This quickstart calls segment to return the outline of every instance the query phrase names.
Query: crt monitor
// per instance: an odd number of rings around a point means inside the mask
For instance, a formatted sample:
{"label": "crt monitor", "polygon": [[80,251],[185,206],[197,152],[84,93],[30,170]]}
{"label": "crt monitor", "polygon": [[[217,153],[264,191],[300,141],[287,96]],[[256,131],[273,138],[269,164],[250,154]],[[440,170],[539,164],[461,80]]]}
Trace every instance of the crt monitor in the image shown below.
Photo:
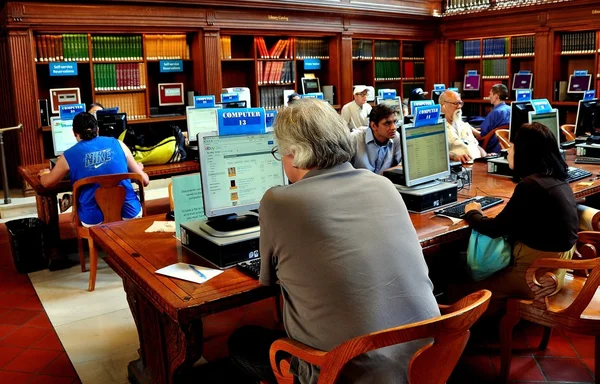
{"label": "crt monitor", "polygon": [[533,74],[531,73],[522,74],[518,73],[515,73],[513,77],[512,90],[519,89],[531,89],[532,83]]}
{"label": "crt monitor", "polygon": [[303,77],[302,79],[301,77],[302,90],[303,94],[314,93],[322,92],[321,91],[320,83],[318,78],[309,78]]}
{"label": "crt monitor", "polygon": [[576,137],[583,137],[593,133],[600,128],[600,103],[598,99],[585,100],[587,101],[579,100],[575,126],[575,133]]}
{"label": "crt monitor", "polygon": [[58,117],[51,117],[51,129],[54,152],[54,156],[59,156],[65,151],[77,143],[77,141],[73,131],[72,124],[73,120],[62,120]]}
{"label": "crt monitor", "polygon": [[445,121],[431,125],[419,127],[415,127],[411,125],[406,125],[400,129],[403,152],[402,161],[405,186],[410,187],[429,182],[446,177],[450,176],[448,147]]}
{"label": "crt monitor", "polygon": [[399,96],[396,97],[392,99],[384,99],[380,97],[376,97],[377,104],[385,104],[389,106],[395,111],[397,115],[398,121],[397,125],[399,126],[403,124],[404,120],[401,100]]}
{"label": "crt monitor", "polygon": [[468,74],[464,76],[464,81],[463,90],[467,92],[475,91],[479,91],[480,89],[480,83],[481,77],[479,74],[475,75],[468,75]]}
{"label": "crt monitor", "polygon": [[514,138],[518,129],[524,124],[528,122],[528,113],[534,110],[531,102],[527,101],[528,102],[511,102],[511,110],[509,128],[509,139],[512,141]]}
{"label": "crt monitor", "polygon": [[197,143],[197,137],[199,133],[218,133],[217,108],[195,108],[189,105],[186,109],[188,139],[190,143]]}
{"label": "crt monitor", "polygon": [[557,141],[558,144],[560,144],[559,118],[557,109],[552,109],[550,113],[541,114],[537,114],[532,111],[528,113],[528,123],[538,122],[546,126],[552,133]]}
{"label": "crt monitor", "polygon": [[127,118],[125,113],[115,113],[111,114],[101,114],[97,116],[98,126],[98,134],[101,136],[107,136],[111,137],[118,138],[121,133],[126,130],[127,126]]}
{"label": "crt monitor", "polygon": [[567,93],[572,94],[581,94],[590,89],[592,76],[588,74],[584,76],[578,76],[570,75],[568,85]]}
{"label": "crt monitor", "polygon": [[[271,187],[285,184],[284,172],[282,163],[273,156],[272,152],[276,144],[273,131],[261,134],[255,134],[220,136],[213,134],[199,135],[199,146],[201,183],[206,216],[212,224],[213,229],[223,232],[231,232],[220,228],[230,228],[234,225],[229,225],[235,216],[258,208],[263,195]],[[251,227],[258,225],[257,221]],[[257,227],[251,231],[259,230]]]}

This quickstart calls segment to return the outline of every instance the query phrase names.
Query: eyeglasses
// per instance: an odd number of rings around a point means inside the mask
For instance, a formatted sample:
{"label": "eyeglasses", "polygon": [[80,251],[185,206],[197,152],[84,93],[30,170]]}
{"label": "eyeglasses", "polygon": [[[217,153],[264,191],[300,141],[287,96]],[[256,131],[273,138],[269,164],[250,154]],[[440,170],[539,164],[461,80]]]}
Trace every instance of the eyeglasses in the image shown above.
{"label": "eyeglasses", "polygon": [[464,103],[461,99],[461,101],[452,102],[446,101],[444,103],[452,104],[453,105],[458,108],[458,107],[462,107],[464,104]]}
{"label": "eyeglasses", "polygon": [[272,156],[278,161],[281,161],[282,159],[282,157],[278,150],[278,146],[274,146],[271,151]]}

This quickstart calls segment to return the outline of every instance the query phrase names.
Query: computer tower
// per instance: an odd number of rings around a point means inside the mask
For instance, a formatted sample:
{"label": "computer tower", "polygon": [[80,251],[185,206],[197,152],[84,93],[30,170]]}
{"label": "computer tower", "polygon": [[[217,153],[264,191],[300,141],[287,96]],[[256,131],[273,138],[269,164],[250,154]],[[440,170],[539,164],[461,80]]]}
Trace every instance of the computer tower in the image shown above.
{"label": "computer tower", "polygon": [[49,126],[49,119],[48,100],[46,99],[39,99],[40,116],[41,122],[41,126]]}
{"label": "computer tower", "polygon": [[322,87],[323,95],[324,99],[329,102],[329,104],[333,105],[334,103],[334,86],[332,85],[323,85]]}

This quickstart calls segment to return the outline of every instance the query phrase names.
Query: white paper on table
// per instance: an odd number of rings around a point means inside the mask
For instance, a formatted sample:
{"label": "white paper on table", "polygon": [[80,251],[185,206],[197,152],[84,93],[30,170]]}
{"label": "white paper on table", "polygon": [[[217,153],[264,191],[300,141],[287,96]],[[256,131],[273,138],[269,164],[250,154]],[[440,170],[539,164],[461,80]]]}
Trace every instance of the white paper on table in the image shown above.
{"label": "white paper on table", "polygon": [[193,265],[192,265],[196,270],[203,274],[206,278],[201,277],[201,276],[189,266],[192,264],[182,263],[176,263],[163,268],[156,271],[157,274],[161,274],[167,276],[197,283],[203,283],[220,274],[224,271],[221,270]]}
{"label": "white paper on table", "polygon": [[154,221],[152,225],[145,230],[145,232],[149,233],[150,232],[166,232],[175,233],[176,229],[174,221]]}

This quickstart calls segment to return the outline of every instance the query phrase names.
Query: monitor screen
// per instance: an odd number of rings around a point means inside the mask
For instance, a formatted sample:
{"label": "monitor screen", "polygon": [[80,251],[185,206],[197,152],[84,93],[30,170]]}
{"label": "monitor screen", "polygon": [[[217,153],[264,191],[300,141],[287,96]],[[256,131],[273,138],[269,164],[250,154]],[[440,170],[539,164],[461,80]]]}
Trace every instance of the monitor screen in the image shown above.
{"label": "monitor screen", "polygon": [[434,105],[435,104],[433,100],[412,100],[414,101],[410,101],[409,109],[409,113],[412,115],[414,115],[415,111],[415,107],[426,106]]}
{"label": "monitor screen", "polygon": [[58,117],[51,117],[51,128],[54,153],[55,156],[59,156],[65,151],[77,143],[77,141],[72,128],[72,120],[62,120]]}
{"label": "monitor screen", "polygon": [[121,133],[126,130],[127,124],[127,119],[125,113],[118,113],[114,114],[101,114],[97,116],[98,126],[98,134],[101,136],[107,136],[111,137],[118,138]]}
{"label": "monitor screen", "polygon": [[217,108],[196,108],[189,106],[186,108],[187,124],[188,140],[191,142],[197,143],[197,135],[200,133],[218,133]]}
{"label": "monitor screen", "polygon": [[466,91],[479,91],[480,87],[480,80],[481,78],[479,74],[475,75],[465,75],[464,79],[464,83],[463,90]]}
{"label": "monitor screen", "polygon": [[570,75],[569,80],[567,93],[583,93],[590,89],[591,83],[591,75],[582,76],[578,76]]}
{"label": "monitor screen", "polygon": [[271,151],[276,144],[273,132],[261,134],[220,136],[212,135],[203,135],[199,144],[201,171],[201,181],[206,217],[213,217],[244,212],[257,208],[264,193],[271,187],[285,184],[285,180],[282,162],[275,159]]}
{"label": "monitor screen", "polygon": [[303,77],[302,79],[301,77],[303,95],[304,94],[321,92],[321,90],[320,83],[318,78],[307,78]]}
{"label": "monitor screen", "polygon": [[528,102],[511,102],[511,110],[509,128],[510,132],[509,139],[511,142],[514,138],[518,129],[520,128],[522,124],[527,123],[529,118],[528,113],[534,110],[531,102],[527,101]]}
{"label": "monitor screen", "polygon": [[512,89],[531,89],[533,73],[523,74],[515,73],[513,77],[513,80]]}
{"label": "monitor screen", "polygon": [[431,99],[433,100],[434,104],[439,104],[439,99],[441,95],[444,91],[437,91],[433,90],[432,92],[431,90]]}
{"label": "monitor screen", "polygon": [[529,112],[528,117],[528,122],[531,123],[536,122],[545,125],[552,133],[557,141],[557,144],[560,144],[560,136],[558,110],[556,109],[552,109],[552,112],[544,114],[539,114],[539,115],[534,112]]}
{"label": "monitor screen", "polygon": [[403,148],[403,159],[402,159],[405,181],[405,185],[409,187],[442,178],[450,175],[448,147],[446,132],[446,124],[444,122],[433,125],[419,127],[405,126],[400,129]]}
{"label": "monitor screen", "polygon": [[585,101],[580,100],[578,106],[576,121],[575,133],[576,137],[582,137],[594,133],[598,129],[600,129],[600,103],[598,99],[594,99]]}

